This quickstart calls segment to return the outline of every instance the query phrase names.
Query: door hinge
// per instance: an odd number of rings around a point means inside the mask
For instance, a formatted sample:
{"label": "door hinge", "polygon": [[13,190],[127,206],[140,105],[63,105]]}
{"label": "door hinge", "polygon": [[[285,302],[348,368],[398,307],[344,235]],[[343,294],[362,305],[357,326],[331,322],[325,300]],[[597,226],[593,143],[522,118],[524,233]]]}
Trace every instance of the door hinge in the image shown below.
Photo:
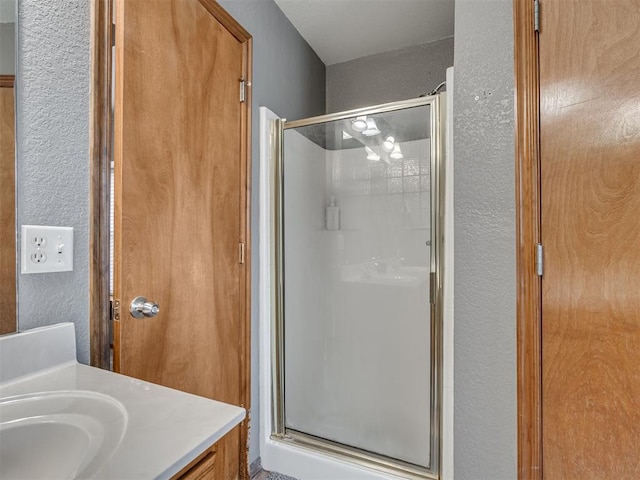
{"label": "door hinge", "polygon": [[112,47],[115,46],[116,40],[116,25],[112,23],[111,26],[111,45]]}
{"label": "door hinge", "polygon": [[543,249],[543,245],[539,243],[535,245],[535,263],[536,273],[539,277],[543,275],[544,264]]}
{"label": "door hinge", "polygon": [[540,1],[538,0],[534,0],[534,31],[539,33],[540,29]]}
{"label": "door hinge", "polygon": [[120,321],[120,301],[118,300],[114,300],[112,301],[111,302],[111,319],[114,321]]}
{"label": "door hinge", "polygon": [[241,103],[246,101],[246,94],[247,82],[243,79],[241,79],[240,82],[240,101]]}
{"label": "door hinge", "polygon": [[245,244],[244,242],[240,242],[239,245],[239,262],[240,264],[244,264],[245,262]]}

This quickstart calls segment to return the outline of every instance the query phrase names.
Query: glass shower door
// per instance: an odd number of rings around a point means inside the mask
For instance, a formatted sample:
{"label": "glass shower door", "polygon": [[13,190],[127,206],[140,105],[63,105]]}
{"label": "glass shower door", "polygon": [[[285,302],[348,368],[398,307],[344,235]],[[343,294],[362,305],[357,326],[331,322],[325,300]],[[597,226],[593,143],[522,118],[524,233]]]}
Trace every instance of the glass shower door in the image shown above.
{"label": "glass shower door", "polygon": [[280,182],[281,324],[281,432],[284,437],[393,469],[427,475],[437,470],[438,434],[438,331],[435,287],[432,293],[429,280],[438,278],[437,244],[438,224],[437,206],[439,141],[436,97],[411,106],[328,119],[284,123]]}

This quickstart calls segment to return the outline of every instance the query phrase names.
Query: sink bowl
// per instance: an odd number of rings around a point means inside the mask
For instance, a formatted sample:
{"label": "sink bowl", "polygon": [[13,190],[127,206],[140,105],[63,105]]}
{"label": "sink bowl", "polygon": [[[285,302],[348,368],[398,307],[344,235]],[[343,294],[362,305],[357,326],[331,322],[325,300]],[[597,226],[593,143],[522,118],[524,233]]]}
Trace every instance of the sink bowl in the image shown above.
{"label": "sink bowl", "polygon": [[43,479],[47,478],[64,479],[91,477],[115,451],[123,438],[127,424],[127,414],[123,405],[111,397],[93,392],[72,390],[36,393],[10,397],[0,398],[0,478],[21,479]]}

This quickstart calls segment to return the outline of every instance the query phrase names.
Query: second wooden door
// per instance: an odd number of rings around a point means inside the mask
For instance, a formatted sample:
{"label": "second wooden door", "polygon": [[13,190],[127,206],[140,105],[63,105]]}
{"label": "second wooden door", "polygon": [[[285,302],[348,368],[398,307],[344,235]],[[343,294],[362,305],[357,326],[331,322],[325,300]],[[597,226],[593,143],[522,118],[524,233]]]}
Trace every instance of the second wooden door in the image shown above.
{"label": "second wooden door", "polygon": [[545,252],[542,286],[542,402],[543,474],[545,479],[640,479],[640,457],[637,452],[640,429],[640,57],[640,0],[544,0],[540,6],[540,73],[542,240]]}

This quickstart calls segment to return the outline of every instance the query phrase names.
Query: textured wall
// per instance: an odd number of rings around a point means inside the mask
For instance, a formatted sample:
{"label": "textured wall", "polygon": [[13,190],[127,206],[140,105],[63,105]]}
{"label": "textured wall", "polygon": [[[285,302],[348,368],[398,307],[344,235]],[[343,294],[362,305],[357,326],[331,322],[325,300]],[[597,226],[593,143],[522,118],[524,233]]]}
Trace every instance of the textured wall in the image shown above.
{"label": "textured wall", "polygon": [[453,37],[439,41],[366,57],[342,63],[327,66],[327,112],[336,112],[389,102],[414,98],[433,90],[437,85],[445,80],[447,67],[453,66],[454,44]]}
{"label": "textured wall", "polygon": [[18,224],[42,224],[74,227],[74,272],[19,275],[19,326],[21,330],[64,321],[75,322],[79,362],[88,363],[89,351],[88,309],[89,305],[89,240],[89,99],[90,77],[90,2],[83,0],[20,0],[18,20],[17,102],[17,172],[19,180],[17,196]]}
{"label": "textured wall", "polygon": [[15,74],[15,23],[0,23],[0,75],[10,75]]}
{"label": "textured wall", "polygon": [[252,168],[252,316],[251,322],[252,384],[250,439],[250,462],[254,461],[259,455],[259,428],[260,422],[258,376],[258,240],[259,136],[259,106],[266,106],[280,116],[291,120],[322,114],[325,109],[325,66],[284,15],[273,0],[219,0],[220,4],[253,35],[253,57]]}
{"label": "textured wall", "polygon": [[516,478],[517,429],[516,424],[516,372],[515,307],[516,297],[515,244],[514,104],[512,0],[456,0],[455,21],[454,149],[455,153],[454,197],[455,205],[455,387],[454,447],[456,480],[479,479],[511,480]]}

